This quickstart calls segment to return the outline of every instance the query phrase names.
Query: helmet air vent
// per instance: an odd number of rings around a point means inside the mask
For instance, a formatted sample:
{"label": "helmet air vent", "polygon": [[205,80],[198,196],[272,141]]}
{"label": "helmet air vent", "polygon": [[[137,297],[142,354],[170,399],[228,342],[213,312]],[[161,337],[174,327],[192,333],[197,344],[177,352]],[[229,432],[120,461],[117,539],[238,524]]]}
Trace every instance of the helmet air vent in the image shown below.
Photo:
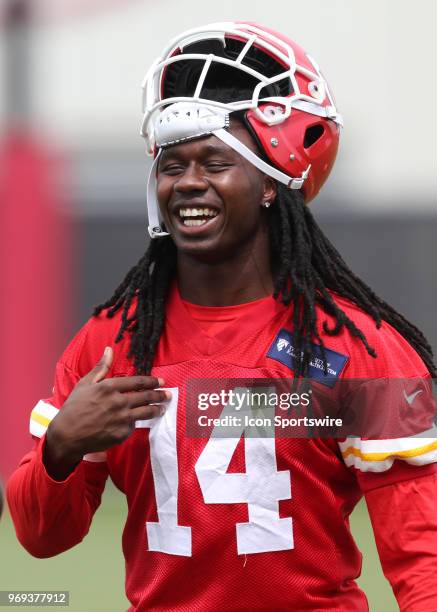
{"label": "helmet air vent", "polygon": [[316,124],[307,128],[305,132],[304,141],[304,148],[306,149],[313,145],[323,135],[324,131],[324,127],[320,124]]}

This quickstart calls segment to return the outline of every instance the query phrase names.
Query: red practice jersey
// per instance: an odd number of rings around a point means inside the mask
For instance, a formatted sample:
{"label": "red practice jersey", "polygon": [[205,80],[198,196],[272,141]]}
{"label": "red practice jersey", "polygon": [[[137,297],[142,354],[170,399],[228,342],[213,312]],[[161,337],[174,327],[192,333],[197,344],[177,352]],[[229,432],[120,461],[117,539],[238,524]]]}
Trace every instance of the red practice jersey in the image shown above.
{"label": "red practice jersey", "polygon": [[[187,436],[187,381],[194,379],[229,379],[292,378],[290,361],[285,358],[291,343],[291,310],[270,297],[246,305],[223,309],[224,316],[214,334],[200,312],[183,302],[175,284],[167,300],[165,326],[157,349],[152,374],[163,378],[173,395],[164,416],[139,422],[128,440],[104,453],[87,456],[65,482],[57,483],[46,474],[41,460],[45,429],[80,378],[96,366],[106,345],[114,348],[114,361],[109,377],[134,375],[132,363],[127,358],[129,338],[113,343],[120,324],[120,314],[109,320],[102,314],[86,323],[58,362],[53,396],[38,403],[31,416],[31,434],[42,439],[37,450],[25,458],[20,469],[35,469],[41,506],[45,496],[69,498],[65,507],[47,503],[47,512],[76,512],[75,520],[63,523],[85,535],[108,475],[128,499],[128,516],[123,535],[123,550],[126,561],[126,591],[133,611],[210,612],[320,610],[351,612],[368,610],[366,598],[355,582],[361,570],[361,555],[351,535],[348,518],[364,490],[373,489],[374,479],[392,473],[391,482],[406,478],[402,468],[390,469],[397,458],[419,467],[437,462],[437,442],[423,439],[370,440],[353,437],[345,439],[265,438],[236,437],[195,438]],[[320,334],[326,345],[331,378],[405,378],[429,376],[425,365],[405,340],[386,323],[377,331],[373,320],[348,301],[335,295],[336,302],[364,333],[379,358],[370,357],[361,341],[345,330],[333,337],[323,334],[322,322],[331,318],[319,309]],[[37,553],[43,557],[60,551],[61,544],[39,543]],[[323,369],[315,358],[309,373],[317,381]],[[57,538],[64,538],[63,548],[70,546],[71,533],[59,532]],[[53,516],[46,516],[48,525],[56,522]],[[16,493],[11,505],[20,504]],[[381,411],[388,409],[381,397]]]}

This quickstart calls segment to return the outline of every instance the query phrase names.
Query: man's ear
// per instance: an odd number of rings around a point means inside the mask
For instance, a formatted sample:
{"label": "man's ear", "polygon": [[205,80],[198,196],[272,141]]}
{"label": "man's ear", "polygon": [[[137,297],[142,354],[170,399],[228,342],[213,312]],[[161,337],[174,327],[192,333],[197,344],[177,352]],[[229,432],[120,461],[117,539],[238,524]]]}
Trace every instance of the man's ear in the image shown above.
{"label": "man's ear", "polygon": [[276,198],[277,192],[277,188],[276,181],[272,178],[266,175],[265,174],[264,184],[263,201],[272,203]]}

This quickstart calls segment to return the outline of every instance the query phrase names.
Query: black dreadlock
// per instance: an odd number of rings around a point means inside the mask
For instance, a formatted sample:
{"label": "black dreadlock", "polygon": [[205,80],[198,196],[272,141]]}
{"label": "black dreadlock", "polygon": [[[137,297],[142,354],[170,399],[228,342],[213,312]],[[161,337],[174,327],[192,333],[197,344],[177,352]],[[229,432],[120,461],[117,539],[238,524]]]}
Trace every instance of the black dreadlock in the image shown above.
{"label": "black dreadlock", "polygon": [[[317,330],[316,323],[316,303],[337,322],[331,329],[324,321],[323,330],[328,335],[337,336],[344,327],[362,342],[370,356],[376,357],[375,351],[368,343],[364,334],[335,302],[329,291],[333,291],[351,301],[374,319],[377,329],[381,326],[382,320],[387,321],[406,339],[422,358],[432,376],[437,378],[437,371],[433,361],[432,349],[421,331],[379,297],[360,279],[350,270],[338,252],[323,233],[305,204],[301,193],[278,184],[277,196],[274,205],[267,210],[274,279],[274,297],[286,305],[292,304],[293,324],[297,353],[301,358],[295,366],[297,376],[307,376],[312,353],[311,345],[313,339],[320,344],[326,372],[327,364],[324,343]],[[98,315],[103,309],[108,309],[107,316],[112,317],[119,309],[123,308],[121,325],[115,342],[119,342],[126,331],[131,334],[129,357],[133,359],[137,374],[150,373],[155,352],[164,324],[165,302],[169,287],[176,271],[176,248],[170,236],[153,239],[144,255],[128,273],[123,281],[109,300],[95,308],[94,315]],[[136,305],[134,312],[129,315],[132,305]]]}

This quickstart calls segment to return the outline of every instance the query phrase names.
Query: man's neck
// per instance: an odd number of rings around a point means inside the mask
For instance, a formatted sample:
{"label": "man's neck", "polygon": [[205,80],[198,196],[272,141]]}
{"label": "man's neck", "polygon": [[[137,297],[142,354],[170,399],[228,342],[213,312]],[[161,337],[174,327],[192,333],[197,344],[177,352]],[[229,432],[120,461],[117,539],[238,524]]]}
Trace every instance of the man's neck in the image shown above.
{"label": "man's neck", "polygon": [[207,263],[181,253],[178,254],[177,278],[180,292],[182,299],[195,304],[210,306],[229,306],[253,301],[272,294],[273,290],[273,283],[269,259],[257,256],[253,248],[249,251],[243,250],[231,258],[215,263]]}

